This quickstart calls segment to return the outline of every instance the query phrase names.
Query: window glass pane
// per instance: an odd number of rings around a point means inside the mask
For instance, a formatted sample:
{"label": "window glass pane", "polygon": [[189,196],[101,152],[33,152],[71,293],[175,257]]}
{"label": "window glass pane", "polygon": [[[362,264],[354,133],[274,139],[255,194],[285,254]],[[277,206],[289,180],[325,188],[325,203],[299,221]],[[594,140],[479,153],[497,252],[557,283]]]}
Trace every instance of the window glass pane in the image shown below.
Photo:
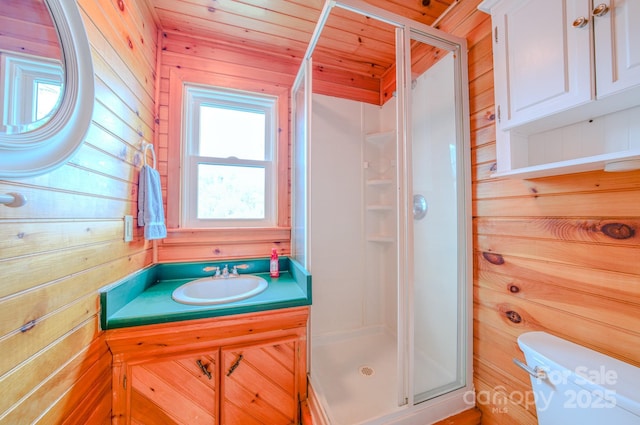
{"label": "window glass pane", "polygon": [[225,165],[198,164],[197,219],[265,219],[265,169],[260,167],[229,166]]}
{"label": "window glass pane", "polygon": [[241,159],[258,160],[265,160],[265,121],[265,113],[258,111],[249,111],[226,108],[202,104],[200,108],[200,132],[199,155],[204,156],[223,158],[234,157]]}
{"label": "window glass pane", "polygon": [[35,105],[35,121],[39,120],[51,113],[58,102],[60,98],[61,85],[59,84],[45,82],[39,81],[35,82],[36,87],[35,94],[36,98]]}

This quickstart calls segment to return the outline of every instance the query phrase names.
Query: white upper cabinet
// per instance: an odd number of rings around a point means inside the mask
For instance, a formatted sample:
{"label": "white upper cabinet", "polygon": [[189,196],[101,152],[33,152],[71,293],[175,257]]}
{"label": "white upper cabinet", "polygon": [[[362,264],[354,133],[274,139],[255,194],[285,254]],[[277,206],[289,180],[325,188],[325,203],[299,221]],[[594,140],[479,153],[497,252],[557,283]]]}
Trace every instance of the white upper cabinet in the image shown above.
{"label": "white upper cabinet", "polygon": [[582,28],[572,28],[570,16],[589,16],[588,2],[584,0],[519,0],[502,2],[493,11],[494,66],[496,98],[501,101],[496,105],[500,128],[505,129],[549,115],[592,100],[592,58],[590,46],[591,31],[589,24]]}
{"label": "white upper cabinet", "polygon": [[640,1],[634,0],[611,0],[602,4],[595,0],[592,15],[595,34],[595,44],[596,86],[598,98],[613,94],[640,84]]}
{"label": "white upper cabinet", "polygon": [[[622,120],[611,114],[624,113],[626,118],[639,116],[634,107],[640,105],[640,25],[633,24],[640,20],[640,0],[486,0],[480,4],[479,9],[492,14],[496,113],[497,175],[512,175],[520,177],[534,177],[600,169],[610,162],[631,159],[635,162],[640,152],[635,129],[630,128],[622,138],[620,128],[608,128]],[[577,142],[575,138],[581,134],[590,135]],[[589,126],[595,122],[596,132],[592,132]]]}

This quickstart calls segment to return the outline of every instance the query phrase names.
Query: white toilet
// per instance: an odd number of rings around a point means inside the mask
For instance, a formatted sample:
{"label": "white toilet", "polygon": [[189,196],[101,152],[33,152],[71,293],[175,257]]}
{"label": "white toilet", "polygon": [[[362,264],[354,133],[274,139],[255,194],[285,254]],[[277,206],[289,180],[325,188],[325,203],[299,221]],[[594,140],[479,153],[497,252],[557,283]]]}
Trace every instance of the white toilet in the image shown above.
{"label": "white toilet", "polygon": [[527,365],[514,359],[515,363],[530,373],[539,425],[640,425],[640,368],[631,365],[568,341],[543,332],[531,332],[520,335],[517,341],[525,356]]}

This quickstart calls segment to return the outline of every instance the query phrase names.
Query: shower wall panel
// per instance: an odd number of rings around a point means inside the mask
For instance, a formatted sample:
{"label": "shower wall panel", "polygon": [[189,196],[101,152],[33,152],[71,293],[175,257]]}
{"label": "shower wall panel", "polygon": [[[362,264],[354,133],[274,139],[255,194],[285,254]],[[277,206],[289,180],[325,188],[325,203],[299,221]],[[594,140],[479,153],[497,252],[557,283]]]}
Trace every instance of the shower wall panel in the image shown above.
{"label": "shower wall panel", "polygon": [[361,164],[361,105],[357,102],[319,95],[313,95],[312,135],[310,143],[310,197],[309,201],[310,215],[310,268],[314,282],[314,301],[312,309],[312,335],[323,335],[358,329],[363,325],[364,302],[363,297],[365,281],[363,276],[364,264],[363,241]]}
{"label": "shower wall panel", "polygon": [[[313,336],[347,335],[352,332],[385,330],[395,334],[397,319],[396,243],[371,243],[367,237],[367,220],[373,215],[390,213],[366,211],[367,190],[373,190],[366,183],[367,173],[364,156],[365,135],[393,130],[395,125],[395,102],[389,102],[383,107],[321,95],[313,95],[312,133],[310,149],[310,268],[314,281],[314,304],[312,308],[312,332]],[[390,194],[395,192],[395,136],[392,134],[390,144],[379,152],[376,161],[384,161],[392,167],[388,172],[393,178]],[[389,233],[395,233],[395,215],[394,206],[384,224]],[[389,199],[388,204],[395,206],[395,199]]]}

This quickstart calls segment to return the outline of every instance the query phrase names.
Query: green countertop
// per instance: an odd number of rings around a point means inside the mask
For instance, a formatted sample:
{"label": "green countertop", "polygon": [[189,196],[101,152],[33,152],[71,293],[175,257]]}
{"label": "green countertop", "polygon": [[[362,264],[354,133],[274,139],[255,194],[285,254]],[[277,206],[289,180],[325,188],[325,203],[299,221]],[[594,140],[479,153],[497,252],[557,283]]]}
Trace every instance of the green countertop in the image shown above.
{"label": "green countertop", "polygon": [[[103,289],[100,294],[101,304],[101,329],[110,329],[231,315],[307,305],[311,305],[311,277],[308,272],[292,259],[282,256],[279,261],[280,267],[280,278],[271,278],[269,274],[269,259],[262,259],[204,262],[156,264],[133,274]],[[172,299],[171,294],[176,288],[189,281],[213,274],[202,270],[206,267],[215,266],[222,268],[226,265],[231,269],[235,265],[248,266],[240,272],[262,276],[268,283],[268,288],[263,292],[250,298],[220,305],[189,305],[178,303]]]}

